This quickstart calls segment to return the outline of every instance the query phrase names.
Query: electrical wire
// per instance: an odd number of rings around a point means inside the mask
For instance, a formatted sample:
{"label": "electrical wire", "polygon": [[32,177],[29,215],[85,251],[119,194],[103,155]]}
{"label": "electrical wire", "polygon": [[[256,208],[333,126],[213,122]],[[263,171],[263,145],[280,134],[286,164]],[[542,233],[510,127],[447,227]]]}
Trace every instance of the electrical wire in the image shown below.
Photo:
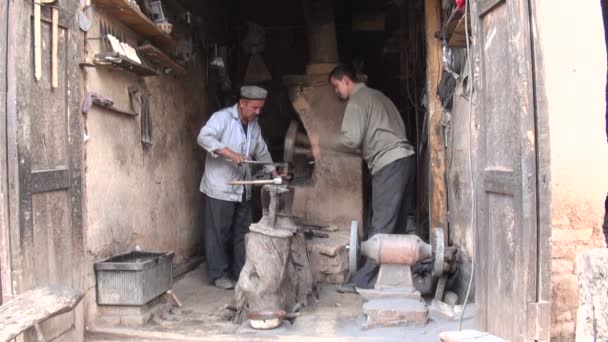
{"label": "electrical wire", "polygon": [[[475,195],[476,197],[473,175],[472,148],[472,108],[474,84],[472,82],[469,95],[469,108],[468,112],[469,120],[469,141],[468,152],[469,168],[471,191],[471,213],[470,222],[473,238],[473,243],[476,243],[475,235],[476,237],[476,222],[475,218],[476,216]],[[465,32],[467,55],[469,70],[469,77],[474,80],[471,60],[469,32],[468,29],[468,19],[470,10],[469,5],[469,0],[465,1]],[[469,297],[475,270],[475,250],[471,257],[471,273],[463,305],[463,309],[461,315],[459,325],[459,330],[462,331],[462,325]]]}

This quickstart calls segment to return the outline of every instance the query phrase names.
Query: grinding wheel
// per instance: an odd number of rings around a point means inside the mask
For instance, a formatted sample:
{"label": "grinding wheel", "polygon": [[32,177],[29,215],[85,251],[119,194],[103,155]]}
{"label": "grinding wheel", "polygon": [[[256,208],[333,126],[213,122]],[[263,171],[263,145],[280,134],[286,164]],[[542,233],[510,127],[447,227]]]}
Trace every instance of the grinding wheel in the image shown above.
{"label": "grinding wheel", "polygon": [[357,269],[357,264],[359,244],[358,229],[358,221],[354,220],[351,224],[350,236],[349,245],[349,270],[351,277],[356,273]]}
{"label": "grinding wheel", "polygon": [[444,232],[442,228],[434,228],[432,234],[431,242],[433,250],[433,268],[432,275],[436,277],[440,277],[443,275],[444,267],[445,247]]}

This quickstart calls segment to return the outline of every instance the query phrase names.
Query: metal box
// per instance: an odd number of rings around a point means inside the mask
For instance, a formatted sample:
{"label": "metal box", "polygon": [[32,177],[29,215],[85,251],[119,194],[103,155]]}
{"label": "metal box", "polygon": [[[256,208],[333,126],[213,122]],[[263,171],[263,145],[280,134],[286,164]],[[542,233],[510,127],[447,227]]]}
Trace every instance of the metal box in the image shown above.
{"label": "metal box", "polygon": [[134,251],[129,253],[118,255],[94,264],[96,279],[96,285],[97,305],[143,305],[172,288],[172,263],[175,252],[158,253]]}

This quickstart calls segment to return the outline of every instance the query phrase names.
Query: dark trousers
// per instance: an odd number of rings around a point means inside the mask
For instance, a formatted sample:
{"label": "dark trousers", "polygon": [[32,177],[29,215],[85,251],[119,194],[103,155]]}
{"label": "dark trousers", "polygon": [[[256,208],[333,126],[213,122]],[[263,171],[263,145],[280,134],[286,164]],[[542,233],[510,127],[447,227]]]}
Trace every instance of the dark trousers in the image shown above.
{"label": "dark trousers", "polygon": [[[409,157],[397,160],[387,165],[381,169],[372,176],[372,226],[368,238],[376,234],[383,233],[387,234],[404,232],[405,227],[397,227],[399,222],[406,222],[399,217],[408,215],[407,209],[411,207],[414,196],[415,186],[416,163],[415,156]],[[377,274],[379,269],[378,265],[370,259],[366,259],[365,263],[355,274],[351,280],[360,288],[369,288],[373,287],[373,281]]]}
{"label": "dark trousers", "polygon": [[229,277],[238,278],[239,274],[245,263],[245,258],[246,254],[245,250],[244,237],[249,231],[249,227],[252,222],[252,214],[250,201],[238,202],[233,202],[220,200],[205,196],[205,208],[204,212],[205,234],[205,245],[208,279],[212,282],[217,279],[223,277]]}

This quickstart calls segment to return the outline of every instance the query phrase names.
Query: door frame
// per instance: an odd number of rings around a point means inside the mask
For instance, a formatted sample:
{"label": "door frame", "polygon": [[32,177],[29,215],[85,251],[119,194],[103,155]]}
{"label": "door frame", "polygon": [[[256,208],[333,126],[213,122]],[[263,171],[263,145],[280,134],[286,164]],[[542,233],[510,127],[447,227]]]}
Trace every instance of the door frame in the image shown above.
{"label": "door frame", "polygon": [[[529,89],[516,89],[514,95],[529,100],[528,109],[532,115],[528,122],[533,125],[534,131],[530,139],[534,140],[529,144],[534,150],[534,156],[526,156],[522,162],[519,172],[523,187],[519,188],[515,185],[513,195],[521,199],[520,209],[524,210],[529,209],[529,219],[522,221],[522,225],[514,231],[525,240],[529,238],[530,246],[523,247],[537,250],[528,256],[521,256],[523,261],[518,272],[528,272],[521,277],[522,282],[520,294],[525,297],[526,307],[516,309],[526,317],[521,321],[523,325],[523,335],[525,340],[549,340],[550,335],[551,297],[551,206],[549,116],[545,92],[543,60],[541,47],[537,43],[538,30],[536,16],[536,0],[478,0],[472,3],[471,13],[474,41],[478,46],[471,50],[474,60],[473,70],[478,73],[483,68],[479,49],[483,49],[483,33],[480,24],[483,16],[503,2],[522,17],[509,19],[509,27],[518,30],[528,41],[523,41],[515,48],[521,55],[514,65],[520,73],[523,69],[531,70],[524,77],[530,85]],[[475,244],[475,258],[479,260],[476,273],[476,301],[478,305],[477,329],[486,330],[490,319],[501,319],[496,315],[488,315],[484,307],[487,284],[485,280],[488,265],[484,265],[484,259],[487,253],[484,243],[488,237],[484,228],[486,191],[493,192],[490,188],[500,185],[496,193],[510,193],[513,184],[500,177],[501,172],[486,171],[481,161],[485,156],[485,150],[480,139],[485,139],[479,130],[485,121],[483,105],[483,87],[479,73],[474,77],[476,88],[482,92],[474,95],[475,110],[474,114],[477,134],[476,145],[481,147],[481,156],[473,167],[478,180],[475,198],[476,203]],[[530,186],[536,187],[529,195],[524,191]],[[527,260],[529,256],[536,260]],[[521,123],[517,128],[522,129]]]}

